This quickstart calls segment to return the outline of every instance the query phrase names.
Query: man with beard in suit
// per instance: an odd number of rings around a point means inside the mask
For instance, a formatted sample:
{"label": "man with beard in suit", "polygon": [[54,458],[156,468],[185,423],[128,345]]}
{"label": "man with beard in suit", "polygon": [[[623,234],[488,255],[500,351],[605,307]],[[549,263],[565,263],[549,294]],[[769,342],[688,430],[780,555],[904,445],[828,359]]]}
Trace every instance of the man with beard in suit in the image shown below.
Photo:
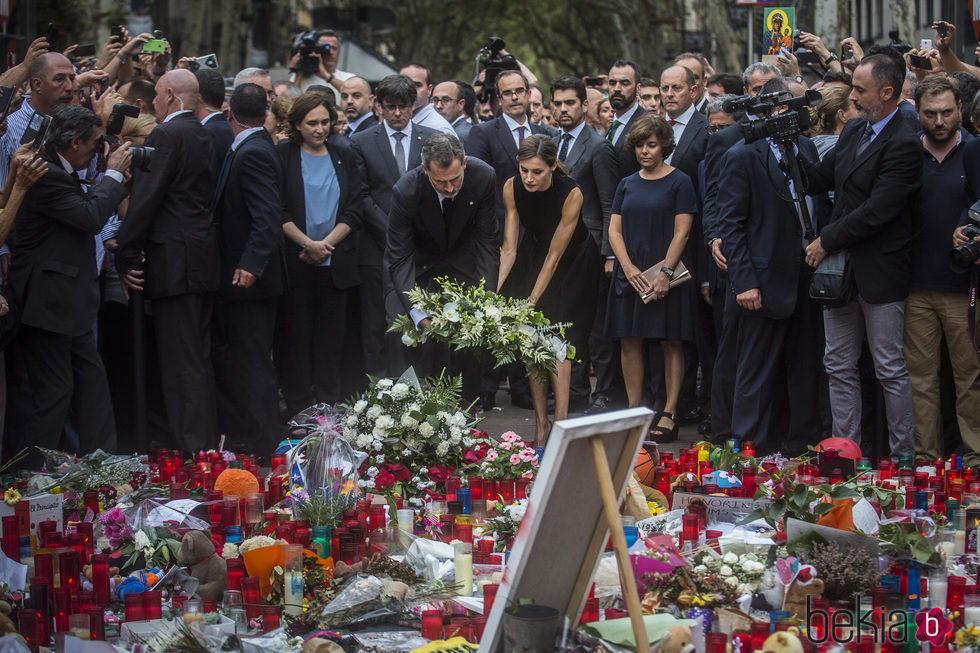
{"label": "man with beard in suit", "polygon": [[392,187],[405,172],[419,166],[422,142],[437,131],[413,123],[411,119],[417,95],[416,85],[409,77],[402,75],[391,75],[381,80],[375,92],[382,109],[382,122],[366,130],[355,133],[351,140],[369,190],[370,196],[364,207],[363,228],[357,232],[359,265],[362,344],[365,371],[372,376],[385,376],[389,374],[399,374],[404,370],[390,369],[386,354],[386,329],[382,277],[382,264],[387,238]]}
{"label": "man with beard in suit", "polygon": [[836,146],[820,164],[805,167],[813,192],[835,191],[833,214],[817,239],[807,247],[807,263],[816,268],[827,254],[847,250],[856,289],[855,297],[844,306],[825,309],[824,320],[827,344],[824,362],[829,377],[834,436],[861,441],[861,398],[858,360],[866,336],[876,372],[884,393],[891,454],[915,453],[911,387],[902,347],[905,304],[911,281],[910,249],[913,198],[921,183],[923,165],[920,142],[915,132],[898,112],[904,72],[890,56],[877,54],[864,58],[855,70],[850,98],[861,119],[847,121]]}
{"label": "man with beard in suit", "polygon": [[[637,103],[637,85],[641,75],[640,67],[635,63],[627,60],[618,60],[613,64],[608,75],[609,93],[609,102],[614,111],[615,117],[605,137],[616,149],[619,167],[618,173],[621,180],[639,170],[639,165],[635,153],[626,147],[627,135],[637,119],[646,113]],[[611,274],[612,257],[609,257],[609,269]]]}
{"label": "man with beard in suit", "polygon": [[210,448],[216,444],[215,395],[211,351],[211,324],[214,292],[219,288],[219,254],[211,207],[214,185],[211,171],[213,146],[209,131],[201,125],[193,111],[198,101],[199,86],[194,74],[185,69],[176,69],[162,76],[156,85],[155,114],[160,123],[151,133],[144,145],[155,148],[151,170],[135,174],[128,213],[117,235],[118,249],[115,260],[121,283],[130,290],[144,290],[151,303],[166,411],[174,445],[187,452]]}
{"label": "man with beard in suit", "polygon": [[377,124],[377,119],[373,111],[375,97],[367,80],[357,75],[344,82],[340,92],[341,98],[340,110],[344,113],[347,123],[344,134],[349,137],[356,133],[364,131]]}
{"label": "man with beard in suit", "polygon": [[[484,279],[488,288],[496,288],[499,259],[499,242],[495,214],[495,174],[492,168],[479,160],[466,156],[459,140],[454,136],[439,133],[426,139],[421,154],[422,165],[410,171],[399,180],[393,189],[385,260],[386,280],[386,301],[389,323],[400,314],[408,313],[420,328],[427,326],[428,318],[411,305],[406,294],[416,285],[429,287],[437,277],[446,276],[458,282],[474,285]],[[418,373],[437,374],[442,367],[463,375],[462,396],[465,402],[474,401],[479,391],[480,359],[467,353],[450,353],[447,345],[427,342],[417,353],[416,361]]]}
{"label": "man with beard in suit", "polygon": [[[583,194],[582,219],[603,258],[613,255],[608,240],[609,213],[619,178],[615,151],[611,144],[585,122],[585,114],[588,109],[587,91],[583,80],[566,74],[551,83],[552,110],[562,132],[554,139],[559,148],[558,157],[567,168],[569,176],[576,181]],[[588,373],[590,359],[596,375],[596,386],[588,412],[601,412],[608,409],[611,402],[624,393],[616,341],[602,335],[609,281],[602,267],[595,271],[600,278],[595,320],[588,342],[588,350],[579,353],[582,363],[573,363],[570,400],[570,411],[576,403],[588,400],[591,389]]]}

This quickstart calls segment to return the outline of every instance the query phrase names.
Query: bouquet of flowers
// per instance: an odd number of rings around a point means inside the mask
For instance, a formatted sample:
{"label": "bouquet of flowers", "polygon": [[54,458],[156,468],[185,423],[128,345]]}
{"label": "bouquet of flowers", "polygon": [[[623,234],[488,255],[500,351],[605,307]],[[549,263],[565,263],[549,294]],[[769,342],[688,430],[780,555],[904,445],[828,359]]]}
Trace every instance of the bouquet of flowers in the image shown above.
{"label": "bouquet of flowers", "polygon": [[422,497],[435,494],[434,487],[448,478],[466,461],[475,458],[473,449],[480,441],[471,429],[479,420],[471,419],[459,406],[461,382],[459,377],[448,378],[444,375],[420,385],[411,368],[397,382],[369,377],[370,385],[365,394],[338,406],[344,436],[355,449],[365,452],[368,456],[361,466],[359,486],[384,493],[391,499],[395,492],[417,506],[422,504]]}
{"label": "bouquet of flowers", "polygon": [[524,363],[530,373],[544,378],[548,372],[555,372],[555,360],[575,359],[575,348],[564,341],[565,324],[553,324],[540,312],[531,307],[525,299],[508,298],[486,289],[483,283],[478,286],[467,286],[439,277],[437,290],[429,291],[417,286],[407,294],[414,307],[428,315],[431,323],[419,332],[409,315],[400,315],[394,322],[390,331],[402,333],[402,342],[407,346],[414,346],[432,336],[446,341],[455,349],[480,348],[490,352],[494,357],[496,367],[519,360]]}
{"label": "bouquet of flowers", "polygon": [[758,590],[767,568],[754,553],[745,553],[740,555],[730,552],[720,557],[712,552],[707,552],[698,556],[693,567],[694,574],[699,576],[708,575],[716,575],[738,595],[751,594]]}
{"label": "bouquet of flowers", "polygon": [[502,434],[500,442],[490,442],[482,460],[477,467],[481,476],[492,479],[533,478],[539,465],[538,456],[533,448],[526,446],[522,438],[512,431]]}
{"label": "bouquet of flowers", "polygon": [[482,534],[492,536],[494,540],[494,550],[498,552],[503,551],[516,535],[527,508],[528,499],[521,499],[515,503],[501,507],[499,515],[489,518]]}

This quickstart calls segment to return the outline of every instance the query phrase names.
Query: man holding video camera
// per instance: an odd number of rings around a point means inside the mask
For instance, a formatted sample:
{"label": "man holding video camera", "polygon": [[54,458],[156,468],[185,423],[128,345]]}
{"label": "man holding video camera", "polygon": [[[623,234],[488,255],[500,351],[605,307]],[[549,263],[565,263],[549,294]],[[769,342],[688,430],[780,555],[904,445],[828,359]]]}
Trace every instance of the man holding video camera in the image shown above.
{"label": "man holding video camera", "polygon": [[850,98],[861,119],[847,121],[836,146],[819,165],[805,165],[811,193],[835,190],[834,209],[828,224],[824,226],[819,237],[807,247],[807,263],[815,269],[828,254],[847,250],[855,293],[844,306],[824,309],[826,344],[824,363],[828,372],[834,436],[851,438],[860,444],[862,406],[858,362],[866,335],[877,377],[883,389],[892,455],[914,452],[912,392],[902,348],[905,302],[909,292],[911,217],[914,197],[922,182],[922,146],[915,132],[897,112],[905,72],[888,56],[878,54],[863,58],[855,70]]}
{"label": "man holding video camera", "polygon": [[219,289],[219,251],[210,208],[214,185],[211,170],[213,144],[209,133],[193,113],[199,99],[199,86],[193,72],[176,68],[157,81],[154,105],[159,123],[146,140],[146,146],[155,148],[151,170],[135,175],[131,203],[118,236],[116,263],[121,282],[130,290],[143,290],[151,301],[165,404],[174,446],[190,452],[213,446],[216,433],[214,380],[211,361],[211,324],[213,293]]}
{"label": "man holding video camera", "polygon": [[119,147],[108,156],[106,175],[86,194],[77,176],[104,147],[104,131],[100,118],[81,106],[63,106],[54,109],[42,156],[46,159],[48,171],[29,191],[17,217],[11,266],[11,287],[23,310],[17,345],[25,360],[31,387],[30,428],[12,430],[9,446],[14,451],[35,445],[57,450],[71,408],[82,454],[100,447],[112,452],[115,448],[116,434],[108,384],[93,332],[100,301],[94,239],[126,195],[125,176],[132,160],[128,147]]}
{"label": "man holding video camera", "polygon": [[288,68],[293,72],[290,80],[305,92],[310,86],[317,85],[328,86],[333,92],[335,106],[340,106],[341,100],[340,91],[344,82],[353,77],[352,73],[337,69],[341,44],[338,35],[331,30],[305,32],[295,40]]}

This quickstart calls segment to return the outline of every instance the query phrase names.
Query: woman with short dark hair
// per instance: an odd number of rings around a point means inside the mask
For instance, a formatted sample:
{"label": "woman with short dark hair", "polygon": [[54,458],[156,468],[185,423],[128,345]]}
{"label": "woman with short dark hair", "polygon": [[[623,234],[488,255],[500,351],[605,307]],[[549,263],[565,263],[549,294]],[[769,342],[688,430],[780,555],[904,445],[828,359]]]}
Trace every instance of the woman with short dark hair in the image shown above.
{"label": "woman with short dark hair", "polygon": [[[609,226],[609,243],[616,257],[607,308],[606,336],[620,339],[623,372],[630,408],[642,405],[644,368],[644,340],[657,340],[663,348],[666,397],[665,407],[651,430],[651,436],[662,442],[675,440],[677,435],[676,407],[684,372],[683,341],[694,341],[693,313],[695,298],[694,284],[688,282],[670,289],[669,283],[675,269],[683,258],[697,203],[691,179],[663,161],[674,149],[673,130],[663,117],[648,114],[637,120],[626,138],[626,147],[634,150],[641,170],[621,180],[614,197]],[[662,260],[663,268],[651,284],[642,273]],[[644,303],[641,296],[652,293],[652,301]]]}
{"label": "woman with short dark hair", "polygon": [[322,93],[306,92],[293,102],[286,127],[288,139],[276,146],[283,160],[285,184],[283,189],[285,249],[289,286],[280,303],[277,340],[277,357],[280,385],[289,410],[295,413],[317,402],[337,403],[349,390],[343,383],[347,366],[343,365],[345,348],[357,346],[360,337],[349,328],[348,314],[353,312],[353,289],[359,284],[355,238],[349,236],[360,224],[357,215],[362,184],[353,152],[345,145],[327,140],[337,115],[330,99]]}

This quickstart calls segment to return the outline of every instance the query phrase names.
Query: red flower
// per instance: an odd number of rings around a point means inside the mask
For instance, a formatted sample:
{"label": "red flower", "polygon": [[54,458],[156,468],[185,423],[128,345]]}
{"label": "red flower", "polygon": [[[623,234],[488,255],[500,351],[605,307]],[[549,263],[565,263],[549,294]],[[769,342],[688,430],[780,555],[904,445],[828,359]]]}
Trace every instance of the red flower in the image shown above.
{"label": "red flower", "polygon": [[386,489],[394,485],[395,481],[394,475],[386,471],[381,471],[374,479],[375,485],[375,489],[381,490]]}
{"label": "red flower", "polygon": [[490,447],[486,442],[479,442],[472,448],[465,451],[463,455],[463,461],[468,464],[473,464],[481,462],[485,458],[486,454]]}
{"label": "red flower", "polygon": [[401,465],[389,463],[386,463],[380,468],[382,473],[389,473],[393,478],[393,482],[402,482],[410,480],[411,474],[407,468]]}
{"label": "red flower", "polygon": [[428,467],[428,475],[431,480],[437,483],[443,482],[453,475],[455,469],[450,466],[442,466],[434,465]]}

